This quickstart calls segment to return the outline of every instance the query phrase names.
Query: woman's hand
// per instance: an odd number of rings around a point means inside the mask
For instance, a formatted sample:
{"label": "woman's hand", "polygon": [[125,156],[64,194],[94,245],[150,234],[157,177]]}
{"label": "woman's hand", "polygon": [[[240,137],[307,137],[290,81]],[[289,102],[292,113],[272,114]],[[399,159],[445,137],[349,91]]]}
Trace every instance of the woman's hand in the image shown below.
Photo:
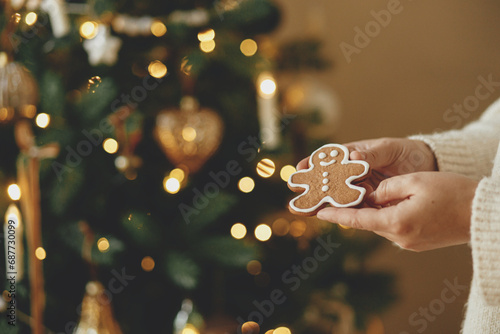
{"label": "woman's hand", "polygon": [[372,231],[392,241],[403,248],[416,251],[420,251],[467,243],[470,239],[471,206],[478,182],[457,174],[440,172],[418,172],[409,174],[396,176],[382,180],[376,190],[367,197],[370,207],[358,209],[354,208],[340,208],[330,207],[320,210],[317,215],[318,218],[353,228]]}

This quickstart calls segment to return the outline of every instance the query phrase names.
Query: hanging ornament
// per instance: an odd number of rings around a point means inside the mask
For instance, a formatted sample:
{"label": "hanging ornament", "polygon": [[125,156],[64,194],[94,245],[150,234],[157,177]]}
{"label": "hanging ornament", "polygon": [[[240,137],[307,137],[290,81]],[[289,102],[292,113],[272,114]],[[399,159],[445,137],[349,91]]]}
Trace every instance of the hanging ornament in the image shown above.
{"label": "hanging ornament", "polygon": [[75,334],[85,333],[104,334],[121,334],[122,332],[117,322],[114,318],[111,303],[105,292],[103,285],[97,281],[91,281],[86,284],[85,293],[81,306],[81,314],[80,319],[74,331]]}
{"label": "hanging ornament", "polygon": [[188,171],[193,173],[199,170],[203,165],[215,152],[221,143],[223,132],[223,122],[219,115],[213,110],[206,108],[200,108],[196,99],[191,96],[186,96],[181,100],[180,109],[171,109],[162,111],[158,114],[154,131],[155,137],[166,156],[177,166],[182,165],[188,168]]}
{"label": "hanging ornament", "polygon": [[110,66],[114,65],[118,58],[118,53],[122,44],[122,42],[120,38],[111,35],[109,27],[101,23],[97,28],[97,32],[96,36],[90,39],[86,39],[83,43],[83,48],[87,51],[90,65],[95,66],[102,64]]}
{"label": "hanging ornament", "polygon": [[38,88],[35,80],[27,69],[19,63],[10,61],[6,53],[0,51],[0,123],[7,123],[15,118],[22,117],[33,118],[36,113],[36,105],[39,99]]}

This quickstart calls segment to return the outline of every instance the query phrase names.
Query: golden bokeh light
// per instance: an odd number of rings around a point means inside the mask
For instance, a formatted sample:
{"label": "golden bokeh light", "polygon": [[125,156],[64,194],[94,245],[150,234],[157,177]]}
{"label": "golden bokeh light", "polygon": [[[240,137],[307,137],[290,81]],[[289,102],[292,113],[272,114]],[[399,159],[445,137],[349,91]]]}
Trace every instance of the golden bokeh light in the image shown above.
{"label": "golden bokeh light", "polygon": [[153,270],[155,266],[155,262],[152,257],[148,256],[146,256],[142,259],[141,263],[141,267],[144,271],[149,272]]}
{"label": "golden bokeh light", "polygon": [[25,19],[26,24],[30,26],[35,24],[38,18],[36,13],[34,12],[30,12],[26,14]]}
{"label": "golden bokeh light", "polygon": [[182,136],[184,140],[190,142],[195,140],[197,135],[197,133],[195,129],[189,126],[187,126],[182,129]]}
{"label": "golden bokeh light", "polygon": [[291,334],[291,330],[289,328],[285,327],[279,327],[274,330],[274,334]]}
{"label": "golden bokeh light", "polygon": [[305,233],[307,226],[305,222],[301,220],[296,220],[292,222],[290,226],[290,232],[288,233],[294,237],[299,237],[303,235]]}
{"label": "golden bokeh light", "polygon": [[118,143],[115,139],[111,138],[108,138],[103,141],[103,148],[107,153],[112,154],[116,153],[117,152],[119,147]]}
{"label": "golden bokeh light", "polygon": [[157,20],[153,22],[151,26],[151,33],[156,37],[160,37],[165,35],[167,31],[167,28],[163,22]]}
{"label": "golden bokeh light", "polygon": [[165,64],[158,60],[155,60],[150,63],[148,67],[148,71],[151,76],[155,78],[160,78],[164,77],[167,73],[167,68]]}
{"label": "golden bokeh light", "polygon": [[231,231],[230,232],[232,237],[236,239],[241,239],[245,237],[247,232],[246,226],[241,223],[236,223],[231,227]]}
{"label": "golden bokeh light", "polygon": [[108,239],[104,237],[101,237],[97,242],[97,246],[99,251],[103,253],[107,252],[109,249],[110,245]]}
{"label": "golden bokeh light", "polygon": [[288,182],[289,179],[291,175],[297,171],[296,168],[290,165],[286,165],[284,166],[283,166],[280,172],[280,176],[283,181]]}
{"label": "golden bokeh light", "polygon": [[45,113],[41,113],[39,114],[38,114],[35,120],[37,126],[41,128],[45,128],[49,125],[50,121],[50,115],[49,115]]}
{"label": "golden bokeh light", "polygon": [[176,179],[181,183],[185,178],[185,173],[183,169],[179,168],[176,168],[172,170],[169,175],[170,177]]}
{"label": "golden bokeh light", "polygon": [[214,40],[207,40],[209,41],[204,41],[200,42],[200,48],[203,52],[208,53],[212,52],[215,48],[216,45]]}
{"label": "golden bokeh light", "polygon": [[171,194],[176,194],[180,189],[180,181],[177,179],[173,177],[166,177],[163,183],[165,191],[166,191]]}
{"label": "golden bokeh light", "polygon": [[7,188],[7,192],[9,196],[12,200],[19,200],[21,196],[21,192],[20,187],[16,184],[10,184]]}
{"label": "golden bokeh light", "polygon": [[93,39],[97,34],[99,26],[97,22],[93,21],[86,21],[80,26],[80,30],[79,30],[81,37],[82,37],[86,39]]}
{"label": "golden bokeh light", "polygon": [[255,276],[261,273],[262,269],[262,266],[260,262],[256,260],[252,260],[248,262],[246,268],[247,268],[247,272],[252,275]]}
{"label": "golden bokeh light", "polygon": [[215,37],[215,31],[212,29],[208,29],[201,32],[199,32],[197,36],[199,41],[201,42],[205,42],[213,40]]}
{"label": "golden bokeh light", "polygon": [[273,161],[269,159],[265,158],[266,159],[262,159],[257,165],[257,169],[256,167],[257,174],[264,178],[268,178],[274,174],[275,170],[275,165]]}
{"label": "golden bokeh light", "polygon": [[32,118],[35,117],[37,110],[36,106],[35,105],[27,104],[28,105],[24,105],[21,110],[22,115],[28,118]]}
{"label": "golden bokeh light", "polygon": [[274,330],[269,330],[264,333],[266,334],[273,334],[274,332]]}
{"label": "golden bokeh light", "polygon": [[238,185],[239,190],[245,193],[249,193],[250,192],[254,189],[255,185],[255,183],[253,179],[249,177],[244,177],[239,180]]}
{"label": "golden bokeh light", "polygon": [[46,257],[46,252],[44,248],[42,247],[37,247],[35,251],[35,255],[38,260],[44,260]]}
{"label": "golden bokeh light", "polygon": [[11,16],[11,20],[12,18],[16,24],[20,22],[21,18],[21,14],[17,13],[15,13]]}
{"label": "golden bokeh light", "polygon": [[259,87],[261,92],[266,95],[274,95],[275,92],[277,87],[275,81],[271,79],[266,79],[262,81]]}
{"label": "golden bokeh light", "polygon": [[284,236],[289,232],[290,228],[290,224],[287,219],[281,218],[279,218],[275,220],[272,225],[272,232],[278,236]]}
{"label": "golden bokeh light", "polygon": [[199,330],[197,328],[190,324],[187,324],[182,330],[181,334],[200,334]]}
{"label": "golden bokeh light", "polygon": [[270,227],[266,224],[259,224],[255,229],[255,237],[260,241],[266,241],[270,239],[272,235],[272,232],[271,227]]}
{"label": "golden bokeh light", "polygon": [[244,55],[248,57],[252,56],[257,52],[258,48],[257,44],[254,40],[250,39],[246,39],[242,41],[240,45],[240,50]]}

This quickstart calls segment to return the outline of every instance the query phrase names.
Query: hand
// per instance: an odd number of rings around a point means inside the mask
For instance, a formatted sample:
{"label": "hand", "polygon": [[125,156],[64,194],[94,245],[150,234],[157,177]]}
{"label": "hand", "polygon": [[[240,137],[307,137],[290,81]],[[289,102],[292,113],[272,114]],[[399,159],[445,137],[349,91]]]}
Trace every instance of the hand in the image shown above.
{"label": "hand", "polygon": [[471,206],[478,182],[457,174],[441,172],[420,172],[405,175],[396,176],[383,180],[375,191],[370,194],[367,199],[373,207],[357,209],[353,208],[340,208],[330,207],[320,210],[317,215],[318,218],[349,227],[372,231],[392,241],[405,249],[420,251],[467,243],[470,239]]}
{"label": "hand", "polygon": [[[422,141],[403,138],[382,138],[378,139],[366,140],[343,144],[350,150],[350,160],[363,160],[370,163],[371,175],[364,181],[372,187],[367,187],[368,193],[377,188],[378,184],[383,180],[389,177],[422,171],[436,171],[437,167],[434,155],[430,148]],[[304,158],[297,166],[297,170],[308,168],[308,158]]]}

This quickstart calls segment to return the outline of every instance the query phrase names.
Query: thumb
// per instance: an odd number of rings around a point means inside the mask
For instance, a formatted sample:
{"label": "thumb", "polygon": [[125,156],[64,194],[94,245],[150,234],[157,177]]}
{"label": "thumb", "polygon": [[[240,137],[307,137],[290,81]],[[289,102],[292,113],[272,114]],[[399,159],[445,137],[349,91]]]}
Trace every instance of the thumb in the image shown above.
{"label": "thumb", "polygon": [[368,196],[368,201],[376,205],[383,205],[387,204],[401,201],[407,199],[413,195],[413,189],[410,184],[410,175],[403,175],[401,176],[395,176],[384,180],[378,185],[377,189]]}
{"label": "thumb", "polygon": [[377,142],[370,145],[355,145],[351,147],[347,147],[351,150],[350,159],[357,160],[363,160],[369,163],[371,168],[375,170],[381,170],[387,167],[392,165],[396,159],[398,149],[391,142],[383,140],[378,140]]}

